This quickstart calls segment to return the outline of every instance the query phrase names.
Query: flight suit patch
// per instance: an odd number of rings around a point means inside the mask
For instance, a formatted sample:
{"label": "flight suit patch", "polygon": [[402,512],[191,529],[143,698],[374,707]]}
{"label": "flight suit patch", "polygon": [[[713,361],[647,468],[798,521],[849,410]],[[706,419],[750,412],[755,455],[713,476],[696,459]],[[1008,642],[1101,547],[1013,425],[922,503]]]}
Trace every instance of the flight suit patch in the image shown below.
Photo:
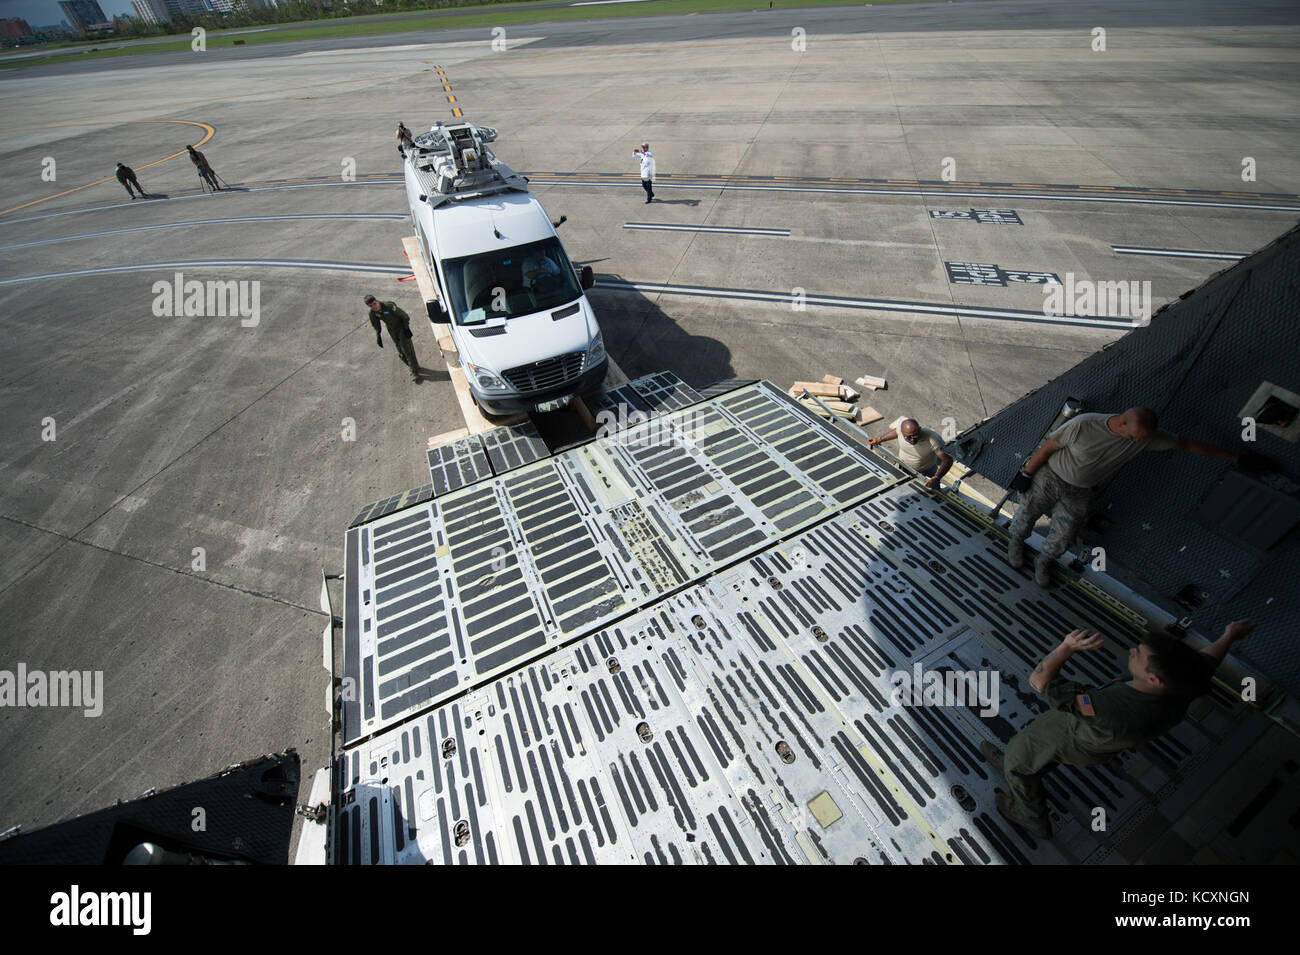
{"label": "flight suit patch", "polygon": [[1080,694],[1076,696],[1076,704],[1081,715],[1091,717],[1096,715],[1095,710],[1092,705],[1090,696],[1087,694]]}

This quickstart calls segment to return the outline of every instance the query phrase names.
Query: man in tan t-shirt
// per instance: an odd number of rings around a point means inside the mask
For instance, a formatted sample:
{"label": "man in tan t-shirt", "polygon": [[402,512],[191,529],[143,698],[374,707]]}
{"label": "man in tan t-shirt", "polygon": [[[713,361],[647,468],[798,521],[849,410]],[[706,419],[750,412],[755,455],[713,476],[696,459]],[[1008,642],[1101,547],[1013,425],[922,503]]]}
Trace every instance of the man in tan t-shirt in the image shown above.
{"label": "man in tan t-shirt", "polygon": [[903,417],[896,420],[890,430],[879,438],[869,439],[869,444],[873,446],[898,437],[897,448],[894,453],[901,462],[928,477],[927,487],[937,490],[941,478],[946,474],[953,464],[953,458],[942,451],[943,442],[941,437],[931,430],[921,427],[915,419]]}
{"label": "man in tan t-shirt", "polygon": [[1176,449],[1238,463],[1240,455],[1217,446],[1160,431],[1155,412],[1145,407],[1134,407],[1121,414],[1079,414],[1048,436],[1010,485],[1026,495],[1009,528],[1008,560],[1014,568],[1024,567],[1024,542],[1041,514],[1051,514],[1051,525],[1035,564],[1035,580],[1043,587],[1051,583],[1051,567],[1076,537],[1096,493],[1122,466],[1142,452]]}

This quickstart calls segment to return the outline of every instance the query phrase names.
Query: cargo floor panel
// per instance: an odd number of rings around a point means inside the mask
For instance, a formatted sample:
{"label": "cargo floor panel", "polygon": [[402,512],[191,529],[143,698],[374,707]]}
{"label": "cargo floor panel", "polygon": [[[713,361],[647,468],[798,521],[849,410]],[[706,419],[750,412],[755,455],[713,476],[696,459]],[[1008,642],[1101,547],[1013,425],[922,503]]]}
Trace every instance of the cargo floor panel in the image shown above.
{"label": "cargo floor panel", "polygon": [[[1033,664],[1073,626],[1088,623],[1108,636],[1105,650],[1071,659],[1064,676],[1098,684],[1119,675],[1139,625],[1131,613],[1117,614],[1074,584],[1045,591],[1004,564],[1001,541],[944,499],[911,485],[885,487],[873,497],[722,567],[667,548],[656,574],[644,573],[627,595],[627,609],[580,635],[518,658],[511,667],[412,719],[391,723],[340,760],[337,779],[349,839],[339,841],[339,860],[357,863],[714,863],[1014,864],[1140,861],[1196,852],[1195,838],[1169,835],[1182,806],[1196,803],[1221,777],[1224,748],[1263,732],[1269,721],[1228,696],[1205,697],[1173,733],[1097,767],[1058,767],[1046,784],[1057,838],[1037,840],[1011,826],[995,810],[995,789],[1006,784],[979,751],[983,739],[1000,746],[1047,707],[1026,681]],[[595,532],[562,545],[571,593],[582,594],[632,560],[610,560]],[[587,468],[560,459],[511,472],[519,494],[556,496]],[[635,520],[651,523],[666,502],[654,492],[619,505],[642,508]],[[676,452],[645,459],[664,483],[684,467]],[[585,453],[616,453],[627,468],[638,458],[616,442]],[[552,579],[538,593],[548,609],[558,588]],[[730,485],[721,512],[747,497]],[[606,511],[583,501],[598,532]],[[938,685],[958,698],[930,699],[925,688]],[[599,502],[610,497],[613,481],[595,493]],[[688,571],[691,581],[665,594]],[[502,607],[518,602],[512,588]]]}
{"label": "cargo floor panel", "polygon": [[[373,517],[349,531],[345,611],[343,736],[351,743],[587,634],[772,542],[904,478],[764,384],[749,385],[707,401],[670,376],[652,376],[622,387],[653,407],[655,418],[633,420],[595,440],[548,457],[529,423],[453,442],[429,452],[432,483],[405,509],[401,494],[372,506]],[[799,435],[801,454],[814,455],[832,471],[816,474],[779,448],[792,435]],[[714,462],[720,443],[750,451],[743,474]]]}

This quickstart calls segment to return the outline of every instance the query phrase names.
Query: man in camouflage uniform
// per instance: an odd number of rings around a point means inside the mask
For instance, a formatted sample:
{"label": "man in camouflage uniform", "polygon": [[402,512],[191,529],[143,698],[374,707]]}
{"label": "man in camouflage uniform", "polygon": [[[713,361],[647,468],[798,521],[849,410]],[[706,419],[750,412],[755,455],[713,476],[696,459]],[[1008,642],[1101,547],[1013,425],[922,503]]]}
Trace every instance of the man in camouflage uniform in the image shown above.
{"label": "man in camouflage uniform", "polygon": [[1234,642],[1245,638],[1255,627],[1249,619],[1230,623],[1220,638],[1199,653],[1164,633],[1151,633],[1129,653],[1128,665],[1132,679],[1124,683],[1117,680],[1092,689],[1057,675],[1072,653],[1092,651],[1102,646],[1102,636],[1075,629],[1034,670],[1029,681],[1036,691],[1046,696],[1052,709],[1034,719],[1010,740],[1004,755],[987,740],[980,743],[985,758],[1003,775],[1011,793],[997,792],[998,812],[1034,836],[1050,839],[1051,829],[1043,778],[1055,763],[1085,766],[1102,763],[1118,752],[1135,747],[1168,732],[1182,720],[1191,701],[1209,689],[1209,679]]}
{"label": "man in camouflage uniform", "polygon": [[400,358],[409,368],[412,382],[418,382],[420,378],[420,367],[414,351],[409,315],[393,302],[381,302],[372,295],[367,295],[364,300],[369,309],[368,316],[377,336],[377,345],[382,348],[383,344],[380,321],[386,326]]}
{"label": "man in camouflage uniform", "polygon": [[1024,542],[1040,516],[1051,513],[1051,525],[1035,564],[1035,581],[1045,587],[1051,584],[1051,567],[1077,536],[1098,488],[1110,480],[1126,463],[1144,451],[1180,450],[1239,463],[1239,455],[1217,446],[1160,431],[1154,410],[1136,406],[1121,414],[1079,414],[1051,434],[1029,459],[1009,487],[1027,493],[1011,523],[1007,556],[1012,568],[1021,569],[1025,565]]}

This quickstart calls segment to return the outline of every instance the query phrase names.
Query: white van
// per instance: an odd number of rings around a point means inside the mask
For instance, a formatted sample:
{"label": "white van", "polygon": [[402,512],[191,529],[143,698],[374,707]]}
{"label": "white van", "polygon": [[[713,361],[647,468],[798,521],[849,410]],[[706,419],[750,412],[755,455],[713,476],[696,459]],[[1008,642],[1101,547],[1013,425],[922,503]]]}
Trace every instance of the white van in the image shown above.
{"label": "white van", "polygon": [[496,139],[496,129],[466,123],[448,126],[440,123],[415,138],[415,148],[406,148],[405,182],[415,230],[437,288],[438,302],[425,303],[432,322],[449,325],[475,401],[486,414],[552,410],[567,405],[574,395],[595,391],[604,379],[608,363],[600,330],[583,291],[594,283],[591,267],[575,270],[539,200],[528,191],[527,181],[495,158],[483,145]]}

